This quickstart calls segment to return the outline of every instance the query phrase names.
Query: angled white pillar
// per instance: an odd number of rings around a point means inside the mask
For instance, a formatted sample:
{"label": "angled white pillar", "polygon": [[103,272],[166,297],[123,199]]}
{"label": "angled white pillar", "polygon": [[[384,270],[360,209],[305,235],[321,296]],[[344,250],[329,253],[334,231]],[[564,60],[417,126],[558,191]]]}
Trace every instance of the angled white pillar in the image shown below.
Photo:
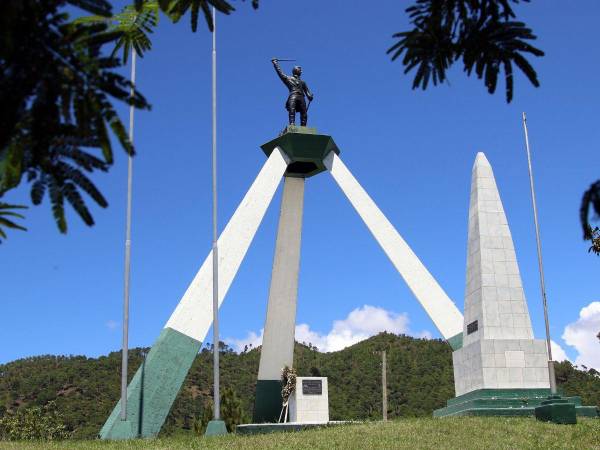
{"label": "angled white pillar", "polygon": [[[120,402],[115,408],[100,431],[101,439],[129,439],[139,437],[151,437],[157,435],[198,352],[212,322],[212,251],[205,260],[146,357],[145,361],[129,384],[127,420],[119,420]],[[272,199],[289,162],[288,157],[277,147],[271,154],[227,225],[218,239],[219,257],[219,306],[223,301]]]}
{"label": "angled white pillar", "polygon": [[[287,166],[288,159],[282,151],[277,148],[271,155],[265,164],[229,222],[218,239],[219,257],[219,307],[224,299],[281,180]],[[212,322],[212,253],[211,251],[165,326],[185,334],[199,341],[203,341]]]}
{"label": "angled white pillar", "polygon": [[281,371],[284,366],[293,367],[293,362],[299,268],[305,179],[303,178],[284,177],[284,184],[275,250],[267,311],[261,351],[253,419],[254,423],[277,422],[281,409]]}
{"label": "angled white pillar", "polygon": [[463,329],[463,318],[461,313],[389,221],[373,201],[336,154],[332,151],[324,161],[325,165],[354,208],[365,223],[390,260],[445,339],[450,340],[460,335]]}
{"label": "angled white pillar", "polygon": [[472,171],[471,193],[469,211],[468,249],[463,340],[463,347],[453,353],[455,388],[457,396],[481,389],[549,389],[549,383],[546,348],[544,340],[534,340],[531,323],[525,298],[514,246],[507,220],[491,166],[483,153],[478,153]]}

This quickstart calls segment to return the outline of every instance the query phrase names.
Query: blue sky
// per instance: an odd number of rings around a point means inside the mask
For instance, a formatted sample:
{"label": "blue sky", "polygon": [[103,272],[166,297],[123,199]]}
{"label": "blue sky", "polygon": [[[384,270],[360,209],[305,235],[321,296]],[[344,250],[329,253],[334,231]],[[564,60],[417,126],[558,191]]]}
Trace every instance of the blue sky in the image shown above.
{"label": "blue sky", "polygon": [[[408,27],[404,8],[411,2],[381,1],[376,9],[362,1],[263,1],[257,12],[246,2],[234,2],[239,10],[228,17],[219,16],[219,225],[222,229],[266,159],[258,146],[276,136],[287,120],[283,106],[287,93],[269,63],[272,56],[298,58],[314,97],[308,124],[335,138],[343,160],[461,310],[463,306],[470,172],[477,151],[484,151],[493,167],[515,243],[535,334],[540,339],[544,332],[521,114],[527,111],[537,188],[552,337],[574,362],[593,364],[600,359],[600,346],[594,347],[588,333],[600,320],[599,258],[588,254],[577,220],[581,193],[600,176],[597,75],[600,69],[596,30],[600,4],[591,0],[577,2],[539,1],[517,7],[518,15],[533,29],[546,56],[532,60],[542,84],[537,90],[517,71],[514,103],[505,104],[502,82],[496,95],[490,97],[480,80],[465,77],[459,66],[450,72],[450,84],[424,91],[411,91],[412,76],[404,76],[401,63],[391,63],[385,51],[393,42],[391,35]],[[154,47],[138,64],[138,86],[154,106],[151,112],[136,113],[131,310],[130,346],[151,346],[211,247],[211,208],[210,35],[204,25],[193,35],[187,22],[172,26],[165,18],[153,37]],[[60,236],[52,220],[48,201],[27,211],[28,233],[13,232],[0,248],[3,325],[0,329],[0,362],[41,354],[103,354],[119,349],[122,308],[126,165],[125,154],[119,149],[111,172],[93,178],[111,204],[106,210],[92,206],[96,226],[86,228],[72,210],[68,210],[69,234]],[[378,322],[393,330],[438,337],[438,332],[334,182],[326,173],[307,180],[297,323],[319,343],[345,326],[356,338],[376,331]],[[221,309],[221,335],[232,342],[249,340],[263,328],[280,197],[277,193]],[[28,202],[29,188],[24,185],[4,197],[11,203]],[[127,109],[120,107],[121,116],[126,121]],[[370,323],[356,326],[356,318]]]}

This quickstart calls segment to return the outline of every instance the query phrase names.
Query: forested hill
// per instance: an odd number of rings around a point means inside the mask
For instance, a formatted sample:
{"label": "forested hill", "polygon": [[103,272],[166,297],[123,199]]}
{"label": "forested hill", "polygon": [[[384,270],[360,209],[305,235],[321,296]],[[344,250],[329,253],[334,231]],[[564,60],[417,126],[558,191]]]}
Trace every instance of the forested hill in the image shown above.
{"label": "forested hill", "polygon": [[[428,340],[383,333],[337,352],[320,353],[311,346],[296,343],[295,366],[300,376],[315,374],[329,377],[330,416],[332,420],[351,419],[376,419],[381,417],[381,358],[377,351],[386,349],[388,356],[388,393],[389,417],[406,416],[429,416],[434,409],[444,406],[446,400],[454,396],[451,351],[447,344],[439,340]],[[91,358],[80,356],[42,356],[23,359],[0,366],[0,416],[9,411],[55,401],[74,437],[94,437],[119,398],[120,374],[120,352],[114,352],[106,356]],[[208,348],[203,348],[196,359],[170,414],[163,432],[171,433],[179,429],[190,429],[194,418],[201,416],[205,404],[210,400],[212,372],[212,356]],[[231,387],[241,400],[247,417],[251,416],[260,351],[259,347],[239,354],[223,345],[221,361],[222,387]],[[557,375],[561,390],[567,395],[581,395],[585,404],[600,406],[600,378],[598,372],[579,370],[566,361],[557,365]],[[130,379],[138,367],[145,349],[135,349],[130,352]]]}

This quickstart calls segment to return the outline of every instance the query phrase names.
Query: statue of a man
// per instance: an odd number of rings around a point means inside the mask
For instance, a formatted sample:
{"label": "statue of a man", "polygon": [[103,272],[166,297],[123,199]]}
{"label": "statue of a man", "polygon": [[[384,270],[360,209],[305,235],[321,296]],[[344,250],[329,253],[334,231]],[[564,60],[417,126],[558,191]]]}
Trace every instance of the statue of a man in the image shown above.
{"label": "statue of a man", "polygon": [[291,77],[284,74],[280,67],[277,59],[272,59],[272,62],[277,73],[282,81],[289,90],[289,96],[285,106],[289,114],[289,125],[295,125],[295,118],[296,112],[300,112],[301,126],[306,126],[307,122],[307,107],[305,99],[305,94],[311,102],[313,99],[313,95],[301,77],[302,70],[300,66],[294,66]]}

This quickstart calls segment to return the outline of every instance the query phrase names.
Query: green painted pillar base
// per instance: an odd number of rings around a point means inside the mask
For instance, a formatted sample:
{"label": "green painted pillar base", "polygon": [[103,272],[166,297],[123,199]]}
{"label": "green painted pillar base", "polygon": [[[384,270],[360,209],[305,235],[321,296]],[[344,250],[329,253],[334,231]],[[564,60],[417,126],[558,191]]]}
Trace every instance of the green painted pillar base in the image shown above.
{"label": "green painted pillar base", "polygon": [[212,420],[207,424],[207,428],[205,432],[205,436],[213,436],[224,435],[228,434],[226,427],[225,422],[221,420]]}
{"label": "green painted pillar base", "polygon": [[115,435],[120,437],[115,439],[132,439],[138,436],[138,423],[133,423],[129,420],[120,420],[120,416],[113,424],[111,431],[114,437]]}
{"label": "green painted pillar base", "polygon": [[452,337],[447,340],[448,343],[451,347],[453,351],[456,351],[462,348],[463,340],[463,336],[462,332]]}
{"label": "green painted pillar base", "polygon": [[535,408],[535,416],[537,420],[551,422],[558,424],[576,424],[577,422],[575,404],[559,396],[550,396],[547,400],[542,402],[542,405]]}
{"label": "green painted pillar base", "polygon": [[278,422],[282,407],[282,399],[281,395],[282,385],[280,380],[257,380],[256,393],[253,415],[253,423],[276,423]]}
{"label": "green painted pillar base", "polygon": [[130,383],[127,390],[127,414],[125,422],[120,419],[121,405],[120,399],[115,407],[100,432],[100,439],[116,440],[155,437],[159,432],[194,360],[201,346],[200,342],[170,328],[164,328]]}

